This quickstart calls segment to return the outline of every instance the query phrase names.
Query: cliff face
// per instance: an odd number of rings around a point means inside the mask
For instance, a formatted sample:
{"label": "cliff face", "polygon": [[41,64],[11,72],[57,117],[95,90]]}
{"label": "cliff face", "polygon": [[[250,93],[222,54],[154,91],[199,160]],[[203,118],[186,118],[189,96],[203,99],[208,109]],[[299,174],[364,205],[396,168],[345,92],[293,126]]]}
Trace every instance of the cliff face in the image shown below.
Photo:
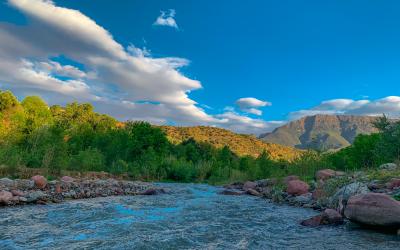
{"label": "cliff face", "polygon": [[376,120],[376,117],[362,116],[332,115],[315,115],[311,116],[305,117],[287,124],[274,130],[273,132],[260,135],[260,139],[264,141],[304,149],[317,149],[321,150],[338,149],[350,145],[358,134],[368,134],[377,132],[372,123]]}

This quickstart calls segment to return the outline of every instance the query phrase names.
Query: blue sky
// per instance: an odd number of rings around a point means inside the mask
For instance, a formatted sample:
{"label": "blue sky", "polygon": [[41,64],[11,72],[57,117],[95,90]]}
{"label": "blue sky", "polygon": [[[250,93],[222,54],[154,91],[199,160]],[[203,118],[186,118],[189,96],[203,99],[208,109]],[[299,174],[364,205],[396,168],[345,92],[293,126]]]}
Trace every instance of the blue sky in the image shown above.
{"label": "blue sky", "polygon": [[[0,65],[5,69],[11,68],[20,73],[0,72],[1,87],[12,89],[21,97],[30,94],[39,94],[52,104],[73,101],[88,101],[94,103],[98,111],[108,113],[122,119],[139,119],[157,123],[184,125],[207,125],[224,127],[242,133],[259,133],[268,131],[292,119],[319,113],[339,114],[374,115],[386,113],[392,116],[400,116],[400,72],[400,1],[251,1],[228,0],[212,1],[122,1],[96,0],[96,4],[89,0],[72,1],[10,0],[0,4],[0,59],[16,58],[7,65]],[[58,16],[51,13],[63,13],[63,19]]]}

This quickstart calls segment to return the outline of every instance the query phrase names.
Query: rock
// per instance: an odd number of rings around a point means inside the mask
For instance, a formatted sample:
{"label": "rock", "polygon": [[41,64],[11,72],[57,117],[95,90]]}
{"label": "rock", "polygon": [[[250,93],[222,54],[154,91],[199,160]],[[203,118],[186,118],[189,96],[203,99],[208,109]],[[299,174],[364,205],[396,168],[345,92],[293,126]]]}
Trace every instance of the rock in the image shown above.
{"label": "rock", "polygon": [[326,209],[322,214],[322,219],[321,223],[324,225],[336,225],[343,224],[344,221],[342,215],[338,212],[336,210],[330,209]]}
{"label": "rock", "polygon": [[36,187],[40,189],[44,189],[46,187],[47,183],[47,179],[44,177],[40,175],[36,175],[31,178],[34,182]]}
{"label": "rock", "polygon": [[257,185],[255,182],[248,181],[246,182],[245,182],[242,189],[245,191],[247,191],[249,189],[256,189]]}
{"label": "rock", "polygon": [[218,194],[225,195],[243,195],[244,193],[239,191],[231,190],[224,190],[222,191]]}
{"label": "rock", "polygon": [[323,189],[319,187],[315,189],[312,193],[312,198],[313,200],[317,200],[325,196],[326,195]]}
{"label": "rock", "polygon": [[392,228],[399,229],[400,227],[400,203],[389,196],[385,194],[375,193],[369,193],[367,194],[362,194],[354,196],[349,199],[344,213],[346,217],[350,220],[354,222],[371,226],[375,226]]}
{"label": "rock", "polygon": [[274,178],[270,179],[265,179],[256,181],[256,183],[257,187],[264,188],[264,187],[268,187],[276,185],[278,182],[278,180]]}
{"label": "rock", "polygon": [[315,227],[321,225],[322,215],[317,215],[315,216],[310,218],[302,221],[301,222],[300,224],[304,226],[313,227]]}
{"label": "rock", "polygon": [[242,189],[243,187],[243,183],[239,182],[234,182],[236,183],[229,184],[224,186],[224,188],[231,189]]}
{"label": "rock", "polygon": [[306,194],[293,197],[292,202],[293,203],[296,205],[304,206],[303,205],[313,202],[312,201],[312,194],[310,193],[308,193]]}
{"label": "rock", "polygon": [[325,209],[321,214],[302,221],[300,224],[304,226],[314,227],[322,225],[339,225],[343,223],[343,217],[336,210],[330,209]]}
{"label": "rock", "polygon": [[0,186],[2,186],[10,188],[14,186],[14,181],[8,178],[1,178],[0,181]]}
{"label": "rock", "polygon": [[393,171],[397,169],[399,167],[394,163],[385,163],[387,164],[383,164],[379,166],[379,169],[389,171]]}
{"label": "rock", "polygon": [[27,198],[23,197],[19,197],[19,201],[22,202],[27,202]]}
{"label": "rock", "polygon": [[298,176],[290,175],[292,176],[288,176],[283,179],[285,180],[283,180],[286,185],[288,184],[288,182],[295,180],[299,180],[299,177]]}
{"label": "rock", "polygon": [[13,197],[12,193],[7,191],[0,191],[0,204],[6,205],[10,203]]}
{"label": "rock", "polygon": [[349,198],[354,195],[360,194],[364,194],[369,193],[369,189],[368,189],[367,185],[360,182],[355,182],[350,184],[349,184],[339,189],[329,200],[329,207],[333,208],[337,208],[343,205],[344,206],[346,205]]}
{"label": "rock", "polygon": [[60,179],[62,182],[69,183],[74,182],[74,178],[73,178],[69,176],[64,176]]}
{"label": "rock", "polygon": [[397,179],[392,179],[388,184],[387,182],[386,186],[388,189],[392,189],[400,187],[400,179],[396,178]]}
{"label": "rock", "polygon": [[48,196],[43,192],[41,191],[35,191],[28,193],[25,197],[29,203],[38,201],[39,200],[44,199]]}
{"label": "rock", "polygon": [[150,188],[140,193],[140,195],[154,195],[166,193],[164,189],[163,189]]}
{"label": "rock", "polygon": [[249,188],[250,189],[247,189],[246,193],[250,195],[257,196],[261,196],[261,194],[257,191],[253,189]]}
{"label": "rock", "polygon": [[319,181],[319,180],[324,181],[330,178],[338,176],[343,176],[344,174],[344,172],[332,170],[333,169],[325,169],[317,171],[316,176],[316,180]]}
{"label": "rock", "polygon": [[34,188],[35,184],[33,180],[21,179],[17,179],[16,181],[15,179],[15,184],[16,188],[23,190],[31,189]]}
{"label": "rock", "polygon": [[310,186],[306,183],[302,181],[298,180],[293,180],[288,182],[286,192],[291,195],[297,196],[298,195],[302,195],[308,193],[309,187]]}
{"label": "rock", "polygon": [[19,190],[11,190],[12,195],[15,196],[24,196],[25,195],[23,191]]}

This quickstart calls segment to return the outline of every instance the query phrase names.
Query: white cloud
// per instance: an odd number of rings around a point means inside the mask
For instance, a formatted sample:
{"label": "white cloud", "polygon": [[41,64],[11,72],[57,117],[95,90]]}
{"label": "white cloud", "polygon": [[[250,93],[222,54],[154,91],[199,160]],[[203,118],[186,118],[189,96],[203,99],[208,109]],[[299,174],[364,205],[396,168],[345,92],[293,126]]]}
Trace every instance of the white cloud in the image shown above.
{"label": "white cloud", "polygon": [[[202,125],[219,126],[243,133],[255,133],[264,132],[277,124],[237,114],[232,111],[214,115],[207,114],[202,107],[188,96],[189,92],[202,88],[201,82],[189,78],[180,73],[179,69],[190,64],[187,59],[174,57],[154,58],[146,48],[140,49],[131,44],[126,48],[114,40],[110,33],[94,21],[78,11],[56,6],[53,2],[42,0],[9,0],[9,4],[27,16],[29,21],[28,25],[20,26],[0,22],[0,77],[1,87],[10,89],[20,95],[33,94],[41,95],[51,104],[64,104],[71,101],[92,102],[98,111],[110,114],[120,119],[146,120],[158,124],[170,122],[181,125]],[[255,107],[267,106],[267,102],[254,102],[251,98],[250,103]],[[78,67],[66,63],[59,57],[61,56],[82,66]],[[170,17],[175,16],[174,12],[169,12]],[[164,13],[162,18],[169,18]]]}
{"label": "white cloud", "polygon": [[262,115],[262,111],[259,108],[272,105],[270,102],[264,101],[251,97],[246,97],[248,98],[241,98],[236,101],[236,105],[238,105],[241,110],[247,113],[253,114],[258,116]]}
{"label": "white cloud", "polygon": [[176,22],[175,17],[176,13],[174,9],[170,9],[168,13],[164,11],[161,11],[160,17],[159,15],[156,20],[153,24],[153,25],[160,26],[165,26],[174,27],[172,28],[178,29],[178,26]]}
{"label": "white cloud", "polygon": [[289,120],[297,119],[306,116],[318,114],[333,114],[356,115],[375,116],[379,116],[385,114],[391,117],[400,117],[400,96],[389,96],[387,97],[375,100],[363,100],[341,99],[336,99],[324,101],[320,104],[310,109],[306,110],[301,110],[289,113]]}

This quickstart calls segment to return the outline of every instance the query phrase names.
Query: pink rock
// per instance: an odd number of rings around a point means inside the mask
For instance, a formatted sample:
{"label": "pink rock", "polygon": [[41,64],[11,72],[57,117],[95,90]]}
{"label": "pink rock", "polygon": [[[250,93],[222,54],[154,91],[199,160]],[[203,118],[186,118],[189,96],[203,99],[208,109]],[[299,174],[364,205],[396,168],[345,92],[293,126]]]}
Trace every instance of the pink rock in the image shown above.
{"label": "pink rock", "polygon": [[63,176],[61,179],[62,183],[63,182],[69,183],[74,182],[74,178],[73,178],[69,176]]}
{"label": "pink rock", "polygon": [[11,190],[12,195],[15,196],[24,196],[24,192],[23,192],[20,190]]}
{"label": "pink rock", "polygon": [[293,180],[288,182],[286,192],[291,195],[296,195],[294,196],[302,195],[308,193],[309,187],[310,186],[306,183],[302,181],[298,180]]}
{"label": "pink rock", "polygon": [[13,197],[12,193],[7,191],[0,191],[0,204],[4,204],[5,205],[9,204]]}
{"label": "pink rock", "polygon": [[255,189],[257,185],[255,182],[248,181],[246,182],[245,182],[243,186],[243,190],[247,191],[249,189]]}
{"label": "pink rock", "polygon": [[257,196],[261,196],[261,194],[257,191],[253,189],[249,188],[251,189],[249,189],[245,192],[250,195]]}
{"label": "pink rock", "polygon": [[293,180],[299,180],[299,177],[297,176],[291,175],[284,178],[284,182],[287,186],[288,182],[289,182]]}
{"label": "pink rock", "polygon": [[42,189],[46,187],[47,183],[47,179],[44,177],[40,175],[36,175],[31,178],[34,182],[36,187],[40,189]]}
{"label": "pink rock", "polygon": [[367,225],[374,226],[400,228],[400,203],[389,196],[385,194],[379,193],[367,193],[353,196],[349,199],[346,207],[344,213],[346,217],[352,221]]}
{"label": "pink rock", "polygon": [[399,187],[400,187],[400,179],[393,179],[388,183],[386,184],[387,188],[392,189]]}
{"label": "pink rock", "polygon": [[316,180],[320,180],[324,181],[328,179],[333,177],[340,176],[344,175],[344,172],[337,171],[330,169],[325,169],[317,171],[316,176]]}

